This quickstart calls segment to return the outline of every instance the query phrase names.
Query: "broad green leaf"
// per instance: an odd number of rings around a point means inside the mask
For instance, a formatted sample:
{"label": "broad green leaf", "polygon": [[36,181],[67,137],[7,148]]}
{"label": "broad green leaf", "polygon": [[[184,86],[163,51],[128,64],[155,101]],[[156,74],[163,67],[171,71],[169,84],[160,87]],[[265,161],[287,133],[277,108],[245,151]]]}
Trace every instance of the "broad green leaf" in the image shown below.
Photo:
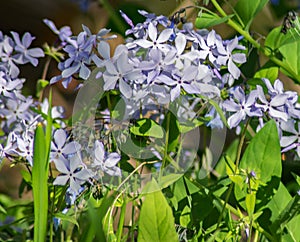
{"label": "broad green leaf", "polygon": [[260,70],[255,73],[254,78],[266,78],[273,82],[278,78],[279,68],[276,66],[272,66],[271,64],[269,61],[270,64],[263,66]]}
{"label": "broad green leaf", "polygon": [[293,218],[297,217],[300,213],[300,197],[298,194],[293,197],[280,213],[273,223],[271,227],[272,232],[273,231],[277,231],[277,233],[281,234],[283,229]]}
{"label": "broad green leaf", "polygon": [[197,17],[195,22],[195,26],[199,29],[201,29],[211,27],[225,22],[229,19],[235,15],[229,15],[225,17],[221,17],[215,14],[211,13],[201,13],[200,16]]}
{"label": "broad green leaf", "polygon": [[161,126],[151,119],[145,118],[144,118],[136,121],[134,125],[131,127],[130,128],[130,132],[135,135],[142,136],[148,136],[156,138],[163,138],[164,136],[164,132]]}
{"label": "broad green leaf", "polygon": [[240,164],[240,168],[246,169],[250,172],[252,170],[260,174],[259,178],[264,184],[271,180],[272,176],[281,177],[281,151],[278,134],[277,128],[274,120],[270,120],[255,136],[251,141],[246,150],[241,160]]}
{"label": "broad green leaf", "polygon": [[[279,185],[279,181],[281,176],[281,153],[279,141],[277,128],[274,120],[270,120],[254,137],[246,149],[242,158],[240,164],[239,168],[244,170],[248,172],[253,171],[256,173],[256,181],[265,185],[259,186],[259,190],[256,198],[259,203],[257,203],[257,208],[265,206],[274,194],[277,189]],[[246,189],[242,190],[239,186],[235,186],[234,191],[236,198],[240,203],[241,206],[245,207],[244,199],[247,193]]]}
{"label": "broad green leaf", "polygon": [[174,174],[169,174],[165,176],[162,176],[158,182],[158,183],[161,188],[162,189],[167,187],[174,183],[184,175],[182,174],[178,174],[172,173]]}
{"label": "broad green leaf", "polygon": [[239,0],[236,4],[234,8],[238,15],[242,20],[245,26],[245,29],[248,31],[252,21],[258,12],[262,10],[263,7],[267,4],[268,0],[250,0],[252,1],[246,0]]}
{"label": "broad green leaf", "polygon": [[299,37],[297,33],[296,32],[295,34],[293,30],[288,31],[287,34],[283,34],[281,31],[281,26],[274,28],[267,36],[264,44],[266,48],[268,48],[272,51],[274,51],[280,49],[278,48],[287,44],[291,44],[295,42],[299,41]]}
{"label": "broad green leaf", "polygon": [[291,197],[285,186],[281,183],[280,183],[278,188],[277,191],[269,202],[263,210],[263,214],[259,219],[260,223],[265,229],[269,229],[269,227],[275,220],[279,215],[280,213],[289,202],[291,199]]}
{"label": "broad green leaf", "polygon": [[[161,191],[155,191],[157,192],[150,193],[145,196],[145,199],[142,205],[138,225],[138,242],[153,242],[178,241],[178,237],[175,228],[175,224],[173,215],[172,210],[164,196]],[[153,186],[158,186],[154,180],[152,180]]]}
{"label": "broad green leaf", "polygon": [[[283,57],[283,61],[298,75],[300,75],[300,38],[299,41],[287,44],[280,47],[279,50]],[[283,70],[282,71],[287,75],[289,75],[289,73],[288,73]]]}
{"label": "broad green leaf", "polygon": [[[299,228],[300,220],[300,215],[293,217],[289,223],[288,223],[286,227],[287,227],[287,234],[291,236],[294,239],[292,240],[296,242],[300,241],[300,232]],[[291,240],[285,240],[284,236],[282,236],[282,241],[293,241]]]}

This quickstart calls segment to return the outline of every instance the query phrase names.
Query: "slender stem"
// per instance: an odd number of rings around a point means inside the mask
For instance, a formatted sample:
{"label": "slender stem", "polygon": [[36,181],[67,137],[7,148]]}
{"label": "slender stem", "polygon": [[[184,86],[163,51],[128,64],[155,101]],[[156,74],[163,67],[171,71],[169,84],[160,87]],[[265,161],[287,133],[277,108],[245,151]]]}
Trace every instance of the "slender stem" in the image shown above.
{"label": "slender stem", "polygon": [[47,74],[51,60],[51,56],[47,56],[46,62],[44,66],[42,75],[42,79],[45,80],[47,76]]}
{"label": "slender stem", "polygon": [[244,142],[247,128],[249,124],[250,120],[251,119],[248,119],[244,128],[243,129],[243,130],[239,144],[236,157],[235,164],[235,170],[234,172],[236,175],[237,171],[239,164],[241,154],[243,145],[244,145]]}
{"label": "slender stem", "polygon": [[123,202],[121,209],[119,221],[117,235],[117,242],[121,242],[123,231],[124,224],[126,211],[126,207],[127,203],[126,200],[126,196],[126,195],[122,197],[124,197]]}
{"label": "slender stem", "polygon": [[[230,26],[242,35],[256,48],[277,65],[290,74],[297,83],[300,83],[300,76],[291,69],[290,66],[274,56],[273,55],[271,51],[261,46],[256,40],[252,38],[248,31],[243,30],[243,28],[235,22],[230,19],[228,19],[227,24]],[[219,13],[224,17],[228,16],[225,12],[217,2],[216,0],[211,0],[212,3]]]}
{"label": "slender stem", "polygon": [[[48,69],[49,71],[49,67],[51,60],[51,56],[47,56],[45,64],[43,70],[41,79],[44,80],[46,80]],[[42,102],[42,97],[43,95],[41,94],[38,98],[39,98],[39,102]],[[44,91],[46,89],[43,89],[42,94]]]}
{"label": "slender stem", "polygon": [[142,167],[147,164],[152,164],[157,162],[155,161],[152,161],[148,162],[144,162],[139,165],[127,176],[117,188],[116,190],[118,190],[130,179],[132,175]]}
{"label": "slender stem", "polygon": [[160,170],[159,177],[159,181],[162,175],[163,169],[165,168],[168,154],[169,138],[170,121],[170,115],[172,114],[168,113],[166,119],[167,117],[166,124],[166,130],[165,145],[164,154],[161,167]]}
{"label": "slender stem", "polygon": [[228,204],[229,199],[232,192],[233,186],[234,183],[232,181],[230,185],[227,193],[225,199],[222,209],[221,213],[220,214],[218,219],[216,231],[217,231],[218,227],[219,228],[223,215],[224,212],[227,204]]}
{"label": "slender stem", "polygon": [[254,239],[253,237],[253,242],[257,242],[258,240],[259,231],[257,230],[255,230]]}

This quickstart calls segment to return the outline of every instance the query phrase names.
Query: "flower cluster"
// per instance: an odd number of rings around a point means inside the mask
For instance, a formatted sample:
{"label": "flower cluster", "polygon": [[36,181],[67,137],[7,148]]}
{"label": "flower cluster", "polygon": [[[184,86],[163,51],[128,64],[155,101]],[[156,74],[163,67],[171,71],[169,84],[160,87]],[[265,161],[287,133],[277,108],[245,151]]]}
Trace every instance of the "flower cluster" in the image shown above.
{"label": "flower cluster", "polygon": [[[45,56],[43,50],[39,48],[29,48],[34,38],[29,33],[25,33],[21,40],[17,33],[12,32],[12,38],[0,32],[0,108],[1,125],[0,148],[0,159],[6,158],[12,161],[21,160],[27,165],[33,166],[34,133],[38,123],[48,124],[45,118],[48,114],[49,104],[47,98],[41,103],[37,102],[31,97],[25,97],[21,92],[25,79],[19,77],[19,65],[30,63],[34,66],[38,65],[38,58]],[[69,193],[74,194],[78,194],[82,184],[88,181],[93,177],[98,176],[100,170],[106,172],[110,175],[114,175],[119,176],[121,173],[118,167],[114,167],[120,158],[113,152],[114,159],[102,149],[98,150],[97,156],[94,158],[97,165],[101,162],[101,166],[92,167],[88,169],[82,160],[80,153],[83,148],[75,141],[71,141],[69,135],[65,129],[66,125],[63,121],[64,115],[64,111],[61,106],[52,107],[51,116],[57,125],[53,129],[53,139],[51,145],[50,157],[49,162],[53,161],[57,169],[61,174],[54,180],[54,185],[64,185],[68,182],[70,185]],[[58,31],[52,22],[45,20],[55,33],[59,35],[63,45],[69,48],[68,43],[75,43],[70,37],[71,33],[69,27],[65,27]],[[71,64],[75,66],[74,60]]]}
{"label": "flower cluster", "polygon": [[[142,110],[155,117],[157,122],[161,124],[165,116],[163,111],[158,114],[157,110],[166,110],[172,103],[181,103],[177,109],[178,115],[184,120],[193,120],[198,118],[199,110],[211,128],[219,128],[223,126],[220,116],[227,116],[229,128],[237,128],[246,120],[255,117],[260,121],[257,130],[261,128],[266,120],[273,119],[277,122],[283,153],[294,148],[300,157],[300,145],[298,121],[300,117],[300,110],[297,103],[298,97],[296,92],[284,91],[282,83],[278,80],[273,83],[263,78],[264,88],[259,85],[252,89],[242,85],[237,85],[235,81],[241,77],[240,65],[246,62],[246,48],[239,44],[239,37],[224,41],[215,31],[195,30],[191,23],[186,23],[180,30],[173,21],[164,16],[158,16],[142,11],[138,12],[146,18],[144,22],[136,25],[122,11],[121,14],[131,28],[125,32],[129,36],[124,44],[119,45],[111,57],[108,40],[116,36],[108,36],[110,30],[102,29],[96,34],[92,34],[88,27],[83,26],[83,30],[75,37],[68,25],[58,29],[51,20],[43,20],[61,41],[57,49],[64,53],[64,59],[57,65],[62,74],[51,78],[50,85],[62,80],[63,87],[67,87],[74,78],[83,82],[89,79],[94,68],[98,71],[96,78],[103,77],[103,88],[104,92],[117,91],[126,101],[126,112],[135,117],[135,110]],[[18,65],[30,63],[36,67],[39,57],[45,56],[40,48],[29,48],[33,38],[28,32],[21,39],[17,33],[12,32],[12,37],[4,36],[0,32],[0,105],[1,129],[4,133],[0,138],[0,156],[13,159],[21,157],[32,165],[33,145],[33,136],[37,123],[42,122],[47,125],[42,115],[47,115],[49,105],[47,99],[42,103],[37,103],[30,97],[22,96],[21,91],[25,79],[20,78]],[[93,179],[99,179],[105,174],[112,176],[122,176],[121,170],[117,163],[122,159],[117,148],[106,150],[106,140],[94,139],[91,146],[85,147],[74,140],[66,130],[62,120],[59,125],[53,128],[53,139],[51,145],[50,159],[60,173],[54,181],[54,185],[69,185],[69,192],[73,195],[79,195],[83,184]],[[63,118],[63,113],[60,107],[52,107],[52,116],[55,120]],[[213,107],[207,108],[207,101],[212,99],[222,108],[218,110]],[[153,150],[159,160],[163,156],[157,150]],[[111,116],[110,110],[101,110]],[[222,96],[225,89],[228,97]],[[104,131],[110,128],[106,126]]]}
{"label": "flower cluster", "polygon": [[32,97],[25,97],[21,92],[25,79],[19,77],[20,72],[19,65],[30,63],[34,66],[37,66],[39,57],[43,57],[44,53],[42,49],[38,48],[29,48],[34,38],[30,33],[25,33],[21,40],[18,33],[14,32],[11,32],[12,37],[5,35],[0,32],[0,106],[1,128],[2,132],[0,138],[0,158],[6,157],[13,158],[17,156],[24,157],[32,166],[33,142],[33,134],[37,123],[41,115],[38,115],[30,109],[37,106]]}
{"label": "flower cluster", "polygon": [[[265,94],[263,87],[257,84],[256,89],[251,90],[247,95],[245,93],[241,86],[234,87],[229,90],[229,98],[222,103],[223,109],[229,114],[228,123],[229,127],[232,128],[238,127],[242,121],[252,117],[257,117],[259,121],[259,125],[257,127],[257,132],[264,125],[264,121],[271,119],[275,120],[277,125],[280,143],[283,148],[282,153],[292,149],[297,149],[297,153],[300,158],[300,154],[298,132],[295,128],[298,124],[300,117],[300,109],[298,101],[298,96],[297,92],[291,91],[285,91],[282,83],[279,79],[275,80],[273,86],[268,79],[263,78],[264,85],[267,90]],[[287,135],[292,134],[294,135]]]}

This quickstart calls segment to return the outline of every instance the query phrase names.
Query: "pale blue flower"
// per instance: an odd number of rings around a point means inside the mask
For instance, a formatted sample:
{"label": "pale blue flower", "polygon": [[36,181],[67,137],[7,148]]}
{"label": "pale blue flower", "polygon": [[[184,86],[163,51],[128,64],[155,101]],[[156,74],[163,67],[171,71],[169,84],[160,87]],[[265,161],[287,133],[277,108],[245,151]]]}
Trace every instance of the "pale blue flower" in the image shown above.
{"label": "pale blue flower", "polygon": [[129,81],[136,80],[140,79],[142,76],[140,70],[134,69],[134,66],[129,63],[128,57],[126,53],[122,53],[116,61],[116,64],[111,61],[107,61],[105,64],[106,69],[104,73],[103,74],[104,82],[105,82],[104,86],[104,90],[111,90],[116,88],[117,83],[118,83],[118,87],[120,91],[126,98],[130,98],[132,95],[132,89],[129,83]]}
{"label": "pale blue flower", "polygon": [[94,159],[92,165],[93,168],[99,169],[104,172],[111,176],[121,176],[121,170],[117,165],[121,158],[119,154],[115,152],[108,154],[105,152],[103,143],[97,140],[95,141],[94,152]]}
{"label": "pale blue flower", "polygon": [[166,42],[170,37],[172,35],[173,31],[172,29],[164,29],[158,36],[158,31],[156,27],[151,21],[148,27],[148,29],[149,37],[151,41],[145,39],[141,39],[135,40],[135,43],[140,46],[147,49],[149,48],[153,48],[155,49],[157,48],[163,51],[165,51],[169,48]]}
{"label": "pale blue flower", "polygon": [[56,129],[53,135],[53,140],[51,143],[51,147],[50,158],[51,160],[63,158],[61,157],[68,157],[69,155],[77,153],[80,150],[81,146],[78,142],[74,141],[69,142],[68,140],[66,131],[62,129]]}
{"label": "pale blue flower", "polygon": [[220,52],[220,56],[218,56],[216,62],[221,65],[227,66],[229,73],[236,79],[238,79],[240,75],[240,71],[238,67],[237,67],[235,63],[237,63],[241,64],[246,62],[246,55],[243,53],[232,53],[234,49],[241,49],[241,48],[245,49],[246,48],[238,44],[238,39],[236,36],[235,38],[227,43],[225,47],[224,47],[222,42],[217,42],[218,50],[219,54]]}
{"label": "pale blue flower", "polygon": [[14,48],[16,52],[15,58],[18,64],[25,64],[29,62],[34,66],[37,66],[39,57],[44,57],[44,53],[42,49],[40,48],[33,48],[29,49],[30,46],[35,37],[31,36],[31,34],[27,32],[23,35],[22,40],[20,39],[19,34],[15,32],[11,32],[12,35],[15,42],[15,46]]}
{"label": "pale blue flower", "polygon": [[[286,122],[281,124],[281,129],[291,135],[285,136],[287,135],[282,136],[280,140],[280,146],[284,148],[282,151],[283,153],[293,149],[296,149],[296,151],[299,157],[300,157],[300,122],[296,122],[293,120],[289,120]],[[295,126],[296,124],[297,128],[296,130]]]}
{"label": "pale blue flower", "polygon": [[256,107],[257,92],[255,90],[251,91],[247,98],[243,90],[239,85],[233,92],[233,97],[228,100],[225,100],[222,105],[223,109],[228,112],[234,113],[228,119],[228,124],[230,128],[232,128],[237,127],[240,123],[241,121],[245,120],[247,116],[249,117],[258,116],[256,117],[262,116],[262,114],[261,110]]}
{"label": "pale blue flower", "polygon": [[267,100],[263,91],[263,89],[262,87],[257,85],[257,89],[258,99],[259,99],[261,103],[256,104],[256,106],[262,109],[262,110],[270,115],[270,117],[277,118],[279,118],[285,121],[289,120],[288,119],[288,115],[286,112],[278,110],[283,106],[284,106],[287,101],[288,97],[288,95],[286,94],[279,94],[273,97],[272,96],[270,100]]}
{"label": "pale blue flower", "polygon": [[88,169],[84,166],[81,159],[79,155],[75,155],[67,159],[63,158],[53,160],[57,169],[61,174],[59,174],[56,178],[53,183],[53,185],[60,185],[65,186],[68,182],[72,193],[77,194],[79,194],[80,188],[81,190],[81,185],[88,181],[94,174]]}

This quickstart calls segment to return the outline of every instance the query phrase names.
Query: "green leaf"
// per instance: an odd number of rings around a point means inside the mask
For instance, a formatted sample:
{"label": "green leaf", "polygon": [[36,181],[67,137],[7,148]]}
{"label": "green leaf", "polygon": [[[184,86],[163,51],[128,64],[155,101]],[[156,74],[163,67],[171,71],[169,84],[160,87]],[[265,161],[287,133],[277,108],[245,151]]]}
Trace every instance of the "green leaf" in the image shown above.
{"label": "green leaf", "polygon": [[297,36],[298,34],[293,32],[292,30],[287,32],[287,34],[283,34],[281,31],[281,26],[274,28],[267,36],[264,44],[265,46],[265,47],[269,48],[274,51],[278,49],[282,46],[284,45],[293,43],[299,41],[299,39]]}
{"label": "green leaf", "polygon": [[254,78],[265,78],[269,79],[272,83],[278,78],[279,69],[278,67],[273,65],[272,62],[267,62],[267,64],[263,66],[260,70],[255,73]]}
{"label": "green leaf", "polygon": [[134,125],[131,127],[130,128],[130,132],[135,135],[142,136],[148,136],[156,138],[163,138],[164,136],[164,132],[161,126],[151,119],[145,118],[144,118],[136,121]]}
{"label": "green leaf", "polygon": [[[298,75],[300,75],[300,41],[295,42],[291,43],[281,46],[280,46],[279,50],[283,57],[283,61]],[[287,75],[289,75],[289,73],[288,73],[283,70],[282,71]]]}
{"label": "green leaf", "polygon": [[5,208],[0,204],[0,213],[7,214],[7,212]]}
{"label": "green leaf", "polygon": [[106,241],[107,236],[105,233],[106,229],[104,228],[105,222],[104,220],[107,213],[108,213],[109,209],[113,204],[117,194],[118,193],[114,192],[109,195],[107,194],[101,200],[101,202],[96,201],[92,196],[88,202],[88,220],[86,221],[89,225],[86,230],[84,230],[79,239],[80,242],[104,241]]}
{"label": "green leaf", "polygon": [[163,189],[169,186],[174,183],[184,175],[182,174],[178,174],[172,173],[174,174],[169,174],[165,176],[162,176],[158,182],[159,185],[161,189]]}
{"label": "green leaf", "polygon": [[166,115],[164,120],[163,121],[162,126],[164,129],[166,134],[168,134],[168,138],[167,136],[168,142],[168,147],[166,147],[168,152],[174,151],[177,145],[178,145],[180,134],[179,124],[177,119],[175,115],[173,113],[169,111]]}
{"label": "green leaf", "polygon": [[289,221],[296,217],[300,214],[300,197],[298,194],[294,196],[280,213],[272,225],[271,228],[272,231],[277,231],[278,234],[282,233],[283,228],[287,225]]}
{"label": "green leaf", "polygon": [[[161,190],[145,195],[145,199],[142,205],[140,215],[138,226],[138,242],[153,242],[178,241],[178,237],[175,228],[174,218],[172,212],[172,210],[164,196]],[[154,188],[158,186],[154,179],[152,181]]]}
{"label": "green leaf", "polygon": [[246,210],[250,218],[251,218],[254,212],[256,199],[256,194],[254,193],[249,193],[251,194],[247,194],[245,200],[246,206]]}
{"label": "green leaf", "polygon": [[198,127],[204,124],[203,120],[195,119],[191,121],[187,120],[184,122],[179,123],[179,129],[182,134],[183,132],[183,134],[193,130]]}
{"label": "green leaf", "polygon": [[220,176],[221,177],[225,176],[227,174],[226,171],[226,164],[225,155],[231,159],[231,161],[235,160],[236,159],[236,155],[239,142],[239,140],[238,139],[234,139],[236,140],[232,141],[230,145],[227,149],[225,153],[226,154],[222,156],[218,162],[215,168],[215,170]]}
{"label": "green leaf", "polygon": [[[265,206],[274,194],[274,193],[278,188],[281,175],[281,152],[276,124],[274,120],[270,120],[254,137],[246,149],[242,158],[240,164],[239,168],[249,172],[254,171],[257,177],[255,178],[257,183],[266,184],[263,186],[259,186],[256,199],[261,203],[257,207],[257,208]],[[244,199],[247,193],[246,189],[242,190],[239,186],[235,186],[234,191],[237,201],[239,201],[241,206],[245,208]]]}
{"label": "green leaf", "polygon": [[42,92],[43,91],[45,87],[49,85],[49,81],[48,80],[40,79],[37,81],[36,88],[36,96],[39,97],[41,96]]}
{"label": "green leaf", "polygon": [[180,225],[186,228],[188,228],[189,223],[190,225],[191,219],[191,209],[187,204],[183,209],[180,215],[179,222],[180,220]]}
{"label": "green leaf", "polygon": [[211,99],[208,99],[208,101],[216,110],[220,117],[222,121],[228,129],[229,127],[229,126],[227,122],[227,120],[224,114],[224,113],[220,107],[220,105],[218,103]]}
{"label": "green leaf", "polygon": [[60,219],[64,221],[67,221],[77,226],[78,229],[79,227],[79,225],[75,216],[71,216],[67,214],[64,214],[60,212],[58,213],[53,214],[53,217]]}
{"label": "green leaf", "polygon": [[272,176],[281,177],[281,151],[278,134],[277,128],[274,120],[270,120],[255,136],[251,141],[244,154],[240,163],[240,168],[246,169],[249,171],[254,171],[259,174],[259,178],[264,184],[271,180]]}
{"label": "green leaf", "polygon": [[238,15],[242,20],[245,26],[245,29],[248,31],[252,21],[258,12],[267,4],[268,0],[250,0],[252,1],[246,0],[239,0],[236,4],[234,8]]}
{"label": "green leaf", "polygon": [[222,17],[222,18],[215,14],[211,13],[201,13],[201,15],[196,18],[195,25],[198,29],[206,28],[220,24],[225,22],[229,19],[235,15],[229,15],[225,17]]}
{"label": "green leaf", "polygon": [[47,228],[48,201],[48,187],[47,183],[48,177],[48,169],[46,168],[48,165],[48,160],[46,156],[46,152],[47,152],[44,132],[43,127],[39,124],[36,129],[34,139],[33,163],[32,174],[32,183],[34,202],[34,220],[35,224],[34,229],[34,241],[36,242],[41,241],[45,241]]}

